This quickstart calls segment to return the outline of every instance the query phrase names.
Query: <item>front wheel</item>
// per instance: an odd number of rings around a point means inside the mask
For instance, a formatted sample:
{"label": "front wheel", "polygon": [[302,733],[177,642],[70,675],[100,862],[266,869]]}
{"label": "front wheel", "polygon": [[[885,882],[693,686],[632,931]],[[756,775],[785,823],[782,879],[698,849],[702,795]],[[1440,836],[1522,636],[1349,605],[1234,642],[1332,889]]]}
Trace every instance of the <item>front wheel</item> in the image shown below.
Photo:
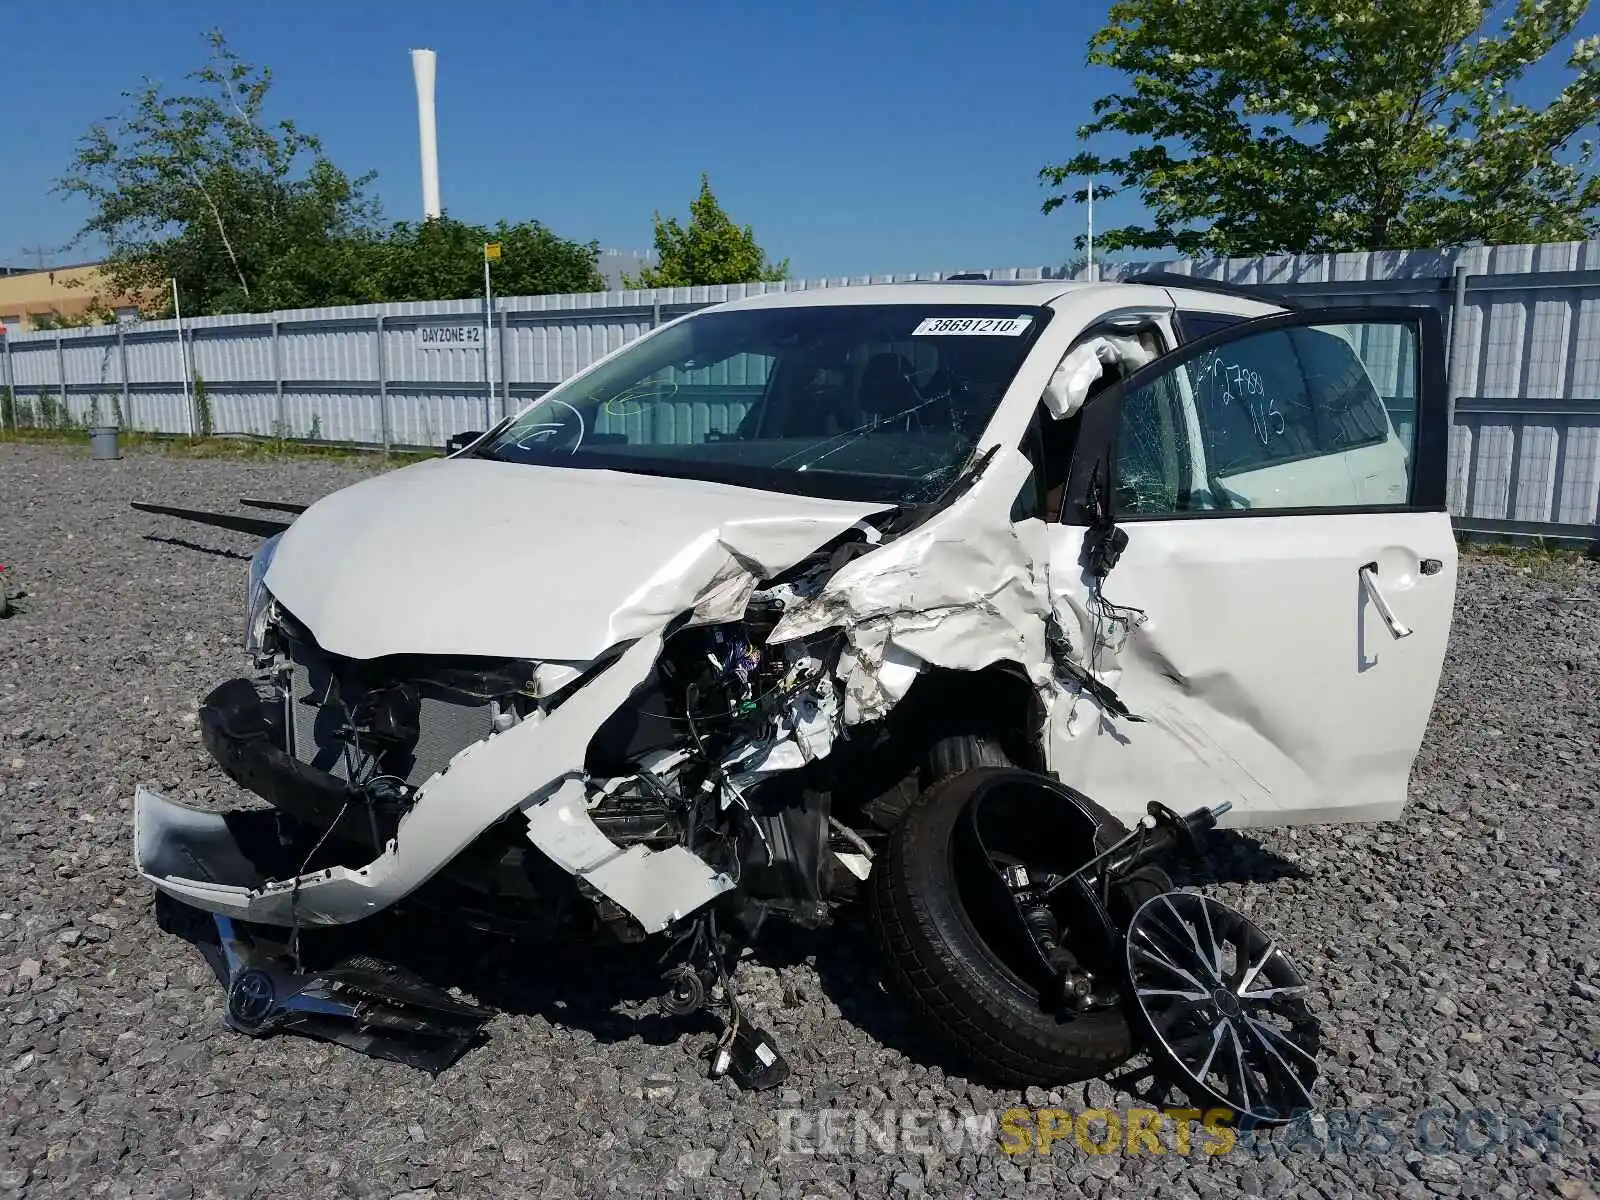
{"label": "front wheel", "polygon": [[890,984],[934,1034],[993,1081],[1012,1086],[1057,1085],[1102,1075],[1133,1056],[1134,1036],[1120,1004],[1075,1014],[1046,999],[1035,974],[1030,973],[983,901],[977,872],[988,868],[964,848],[958,828],[976,792],[1000,779],[1047,785],[1067,800],[1078,826],[1077,845],[1045,847],[1045,856],[1081,862],[1126,832],[1116,819],[1076,792],[1020,770],[988,767],[964,771],[935,783],[915,800],[891,833],[872,878],[870,913]]}

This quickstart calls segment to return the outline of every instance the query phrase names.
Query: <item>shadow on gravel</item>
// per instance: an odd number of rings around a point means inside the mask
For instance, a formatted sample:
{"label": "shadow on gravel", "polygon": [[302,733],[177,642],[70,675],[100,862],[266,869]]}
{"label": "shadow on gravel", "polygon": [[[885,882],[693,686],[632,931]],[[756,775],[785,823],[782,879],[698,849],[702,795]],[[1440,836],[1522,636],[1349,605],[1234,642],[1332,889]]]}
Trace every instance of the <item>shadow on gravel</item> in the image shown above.
{"label": "shadow on gravel", "polygon": [[1130,1096],[1144,1106],[1159,1110],[1189,1107],[1192,1101],[1173,1078],[1157,1069],[1147,1051],[1141,1051],[1122,1068],[1105,1076],[1104,1081],[1107,1085]]}
{"label": "shadow on gravel", "polygon": [[209,546],[180,538],[158,535],[144,535],[142,540],[173,546],[218,557],[250,562],[252,555],[241,552]]}
{"label": "shadow on gravel", "polygon": [[[652,1046],[669,1046],[688,1036],[714,1034],[722,1029],[720,1014],[707,1009],[686,1017],[669,1017],[656,1011],[654,1000],[663,990],[664,946],[657,944],[598,944],[563,938],[517,939],[467,928],[431,913],[412,909],[338,929],[308,929],[301,932],[302,966],[315,972],[353,955],[368,954],[403,968],[441,988],[459,991],[486,1007],[511,1015],[537,1015],[552,1023],[582,1030],[606,1045],[637,1038]],[[833,925],[812,931],[774,922],[761,932],[752,961],[775,970],[808,963],[815,971],[823,996],[837,1006],[839,1017],[890,1050],[953,1077],[984,1084],[967,1063],[918,1025],[908,1007],[883,986],[878,951],[861,904],[849,904],[837,912]],[[1267,882],[1304,875],[1303,869],[1247,836],[1227,830],[1211,833],[1207,869],[1174,874],[1176,883],[1202,885],[1224,882]],[[1148,1102],[1168,1096],[1171,1088],[1137,1062],[1108,1082]],[[789,1008],[821,1004],[822,997],[794,993],[786,980],[782,1004]],[[779,1046],[798,1066],[809,1057],[810,1047],[801,1040],[789,1045]]]}
{"label": "shadow on gravel", "polygon": [[1280,880],[1305,878],[1306,872],[1299,864],[1265,847],[1254,837],[1232,830],[1211,830],[1206,843],[1206,863],[1197,867],[1181,866],[1175,862],[1168,865],[1169,872],[1177,883],[1202,887],[1214,884],[1272,883]]}
{"label": "shadow on gravel", "polygon": [[[661,945],[599,945],[570,940],[519,940],[465,929],[413,913],[408,919],[397,918],[362,942],[362,950],[403,966],[440,987],[458,988],[484,1005],[511,1015],[540,1015],[552,1023],[587,1031],[603,1044],[638,1038],[650,1045],[670,1045],[684,1035],[715,1030],[719,1025],[704,1011],[685,1018],[669,1018],[654,1010],[654,998],[663,991]],[[636,1016],[628,1008],[644,1008]]]}
{"label": "shadow on gravel", "polygon": [[[460,991],[482,1005],[512,1016],[539,1016],[554,1024],[582,1030],[608,1045],[637,1038],[653,1046],[672,1045],[685,1036],[716,1035],[723,1023],[713,1008],[685,1017],[668,1017],[655,1010],[654,999],[662,990],[662,947],[654,945],[603,945],[567,940],[517,940],[461,927],[432,916],[414,912],[377,919],[344,929],[302,929],[300,945],[302,965],[307,972],[325,969],[354,954],[371,955],[401,967],[443,989]],[[765,929],[753,956],[743,961],[777,969],[808,963],[815,969],[825,998],[838,1006],[840,1018],[913,1061],[964,1077],[969,1068],[918,1027],[905,1007],[880,985],[876,949],[860,911],[847,908],[836,925],[812,932],[782,925]],[[821,1006],[824,997],[792,993],[785,983],[785,1006]],[[798,1065],[808,1057],[809,1047],[799,1040],[787,1045],[780,1035],[779,1046]],[[193,935],[163,926],[189,952],[198,953]]]}
{"label": "shadow on gravel", "polygon": [[[574,941],[521,942],[450,927],[446,923],[413,915],[408,921],[395,920],[360,943],[361,948],[410,969],[444,988],[458,987],[484,1004],[513,1015],[538,1015],[556,1024],[582,1029],[606,1044],[638,1037],[650,1045],[670,1045],[683,1036],[719,1031],[721,1022],[709,1009],[685,1018],[669,1018],[655,1011],[654,999],[663,989],[663,946],[652,944],[607,946]],[[860,910],[846,908],[833,926],[813,931],[775,923],[764,929],[752,956],[743,961],[777,969],[808,963],[815,969],[824,996],[838,1006],[840,1018],[912,1060],[960,1075],[966,1068],[915,1024],[909,1011],[880,985],[877,951]],[[786,987],[785,1002],[794,1005],[820,1005],[822,996],[789,996]],[[783,1045],[779,1047],[796,1060],[805,1054],[802,1044]],[[331,939],[324,953],[337,949]]]}
{"label": "shadow on gravel", "polygon": [[[356,957],[368,956],[408,971],[440,989],[459,991],[482,1006],[511,1015],[539,1015],[554,1023],[584,1030],[605,1044],[639,1038],[651,1045],[670,1045],[683,1036],[720,1028],[705,1012],[682,1018],[668,1018],[655,1011],[652,999],[663,990],[659,947],[585,944],[561,940],[513,940],[413,912],[372,918],[357,925],[337,928],[301,928],[299,943],[299,971],[312,976]],[[153,922],[174,939],[173,952],[202,954],[202,944],[217,942],[213,919],[202,911],[156,900]],[[236,928],[263,945],[271,943],[283,967],[291,966],[284,930],[240,924]],[[642,1016],[619,1010],[643,1006]]]}
{"label": "shadow on gravel", "polygon": [[966,1078],[971,1067],[918,1025],[905,1004],[886,990],[881,978],[879,951],[866,924],[864,908],[854,905],[838,912],[834,926],[811,932],[783,926],[764,932],[757,960],[775,968],[809,962],[815,970],[824,995],[839,1009],[841,1019],[861,1030],[879,1043],[924,1066],[936,1066],[948,1075]]}

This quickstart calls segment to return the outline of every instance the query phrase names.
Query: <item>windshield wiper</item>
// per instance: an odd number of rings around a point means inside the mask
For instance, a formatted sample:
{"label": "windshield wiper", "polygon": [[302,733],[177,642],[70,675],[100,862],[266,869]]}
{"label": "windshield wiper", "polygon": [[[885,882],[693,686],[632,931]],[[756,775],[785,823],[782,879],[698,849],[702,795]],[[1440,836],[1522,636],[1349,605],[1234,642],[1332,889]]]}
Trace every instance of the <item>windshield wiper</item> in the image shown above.
{"label": "windshield wiper", "polygon": [[507,458],[503,455],[488,448],[496,441],[514,424],[520,414],[513,413],[502,417],[487,430],[479,440],[477,449],[473,450],[471,456],[499,462],[513,462],[517,460]]}

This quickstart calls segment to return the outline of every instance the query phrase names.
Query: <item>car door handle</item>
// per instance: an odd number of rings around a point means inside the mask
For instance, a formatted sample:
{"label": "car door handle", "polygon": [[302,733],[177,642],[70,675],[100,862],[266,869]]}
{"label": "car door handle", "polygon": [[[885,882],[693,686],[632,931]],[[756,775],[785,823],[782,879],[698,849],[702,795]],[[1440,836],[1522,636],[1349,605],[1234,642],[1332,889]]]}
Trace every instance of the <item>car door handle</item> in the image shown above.
{"label": "car door handle", "polygon": [[1413,630],[1400,621],[1389,604],[1378,582],[1378,564],[1373,562],[1361,567],[1359,573],[1363,587],[1394,638],[1401,639],[1410,636]]}

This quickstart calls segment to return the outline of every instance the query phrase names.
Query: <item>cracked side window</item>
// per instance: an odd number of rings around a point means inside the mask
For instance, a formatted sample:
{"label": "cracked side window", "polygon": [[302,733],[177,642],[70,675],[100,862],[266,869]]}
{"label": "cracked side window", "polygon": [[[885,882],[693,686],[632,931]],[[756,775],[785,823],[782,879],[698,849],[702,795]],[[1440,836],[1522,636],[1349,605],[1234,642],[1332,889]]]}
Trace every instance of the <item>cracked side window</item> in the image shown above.
{"label": "cracked side window", "polygon": [[1119,512],[1147,513],[1184,511],[1191,506],[1192,494],[1188,487],[1189,441],[1183,418],[1183,402],[1175,377],[1169,374],[1127,395],[1121,403],[1116,480],[1116,504]]}
{"label": "cracked side window", "polygon": [[[1416,329],[1393,322],[1278,328],[1223,342],[1185,360],[1124,397],[1119,414],[1115,499],[1120,514],[1147,515],[1215,510],[1358,507],[1404,504],[1409,493],[1409,437],[1415,423]],[[1380,394],[1376,380],[1386,380],[1389,391]]]}

